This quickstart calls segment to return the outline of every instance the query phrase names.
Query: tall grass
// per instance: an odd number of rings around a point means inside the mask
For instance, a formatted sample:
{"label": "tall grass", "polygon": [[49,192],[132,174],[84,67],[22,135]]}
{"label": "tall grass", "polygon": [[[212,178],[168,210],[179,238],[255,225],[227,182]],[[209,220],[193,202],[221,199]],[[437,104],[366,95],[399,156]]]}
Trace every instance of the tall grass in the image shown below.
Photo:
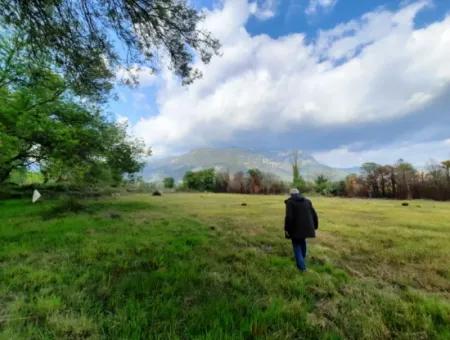
{"label": "tall grass", "polygon": [[450,203],[416,201],[405,208],[398,202],[319,198],[313,199],[321,219],[318,238],[310,242],[308,263],[310,271],[303,275],[295,269],[290,246],[282,233],[283,196],[252,196],[209,194],[171,194],[160,197],[133,195],[84,202],[81,211],[59,210],[60,201],[45,201],[35,205],[23,200],[0,201],[0,338],[10,339],[51,338],[157,338],[248,339],[252,338],[305,339],[446,339],[450,337],[450,284],[448,252],[450,244]]}

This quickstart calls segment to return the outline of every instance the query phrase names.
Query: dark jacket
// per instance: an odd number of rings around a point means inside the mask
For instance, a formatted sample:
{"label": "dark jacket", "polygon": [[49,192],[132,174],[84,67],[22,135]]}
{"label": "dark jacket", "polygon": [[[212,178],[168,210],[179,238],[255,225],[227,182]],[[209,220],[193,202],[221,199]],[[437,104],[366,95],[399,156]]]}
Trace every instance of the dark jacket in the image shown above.
{"label": "dark jacket", "polygon": [[310,200],[300,195],[293,195],[285,201],[286,206],[285,227],[285,232],[286,238],[296,239],[313,238],[315,237],[315,230],[318,229],[318,218],[316,213]]}

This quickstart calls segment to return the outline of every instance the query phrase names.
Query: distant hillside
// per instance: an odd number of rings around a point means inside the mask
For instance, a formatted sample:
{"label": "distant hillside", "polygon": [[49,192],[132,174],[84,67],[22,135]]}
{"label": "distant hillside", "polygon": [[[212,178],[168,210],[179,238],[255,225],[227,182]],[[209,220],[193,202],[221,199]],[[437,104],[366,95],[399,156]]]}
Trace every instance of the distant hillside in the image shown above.
{"label": "distant hillside", "polygon": [[[291,180],[292,174],[290,161],[291,151],[277,151],[262,153],[253,152],[248,150],[237,148],[202,148],[193,150],[183,155],[159,159],[151,159],[146,165],[144,169],[144,178],[147,180],[158,181],[165,177],[174,177],[177,181],[181,180],[186,171],[191,170],[198,170],[208,168],[214,168],[219,171],[226,171],[233,173],[240,171],[245,171],[251,168],[257,168],[264,172],[269,172],[277,175],[284,180]],[[333,180],[344,179],[350,172],[357,172],[359,169],[344,169],[334,168],[321,164],[311,156],[301,152],[299,155],[300,171],[303,177],[308,180],[312,180],[321,174]]]}

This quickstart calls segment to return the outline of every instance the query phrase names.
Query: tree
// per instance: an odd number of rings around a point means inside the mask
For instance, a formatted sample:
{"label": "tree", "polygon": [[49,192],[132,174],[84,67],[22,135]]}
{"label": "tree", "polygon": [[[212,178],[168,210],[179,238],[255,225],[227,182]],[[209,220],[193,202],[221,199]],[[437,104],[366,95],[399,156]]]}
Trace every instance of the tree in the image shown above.
{"label": "tree", "polygon": [[445,176],[444,173],[444,167],[442,166],[442,162],[441,164],[437,164],[433,162],[429,162],[429,164],[427,164],[427,176],[429,180],[433,185],[433,186],[438,187],[442,185]]}
{"label": "tree", "polygon": [[403,193],[403,197],[408,199],[412,199],[412,194],[411,185],[414,179],[415,174],[416,170],[414,168],[411,164],[406,162],[402,159],[399,159],[395,165],[396,171],[401,182],[401,186]]}
{"label": "tree", "polygon": [[230,182],[230,189],[232,192],[241,193],[245,193],[246,191],[246,183],[245,176],[244,172],[241,171],[237,171],[233,176],[231,181]]}
{"label": "tree", "polygon": [[216,192],[222,192],[226,191],[236,193],[266,194],[274,193],[273,194],[286,192],[287,188],[284,182],[274,174],[260,171],[259,169],[254,168],[248,170],[247,173],[240,171],[234,174],[231,179],[229,173],[218,173],[216,176]]}
{"label": "tree", "polygon": [[381,197],[387,197],[388,193],[387,194],[388,188],[388,181],[390,173],[388,166],[379,166],[376,170],[375,175],[377,176],[379,184],[381,191]]}
{"label": "tree", "polygon": [[328,178],[327,178],[323,175],[319,175],[315,180],[315,187],[317,192],[323,194],[328,194],[330,191],[330,184]]}
{"label": "tree", "polygon": [[450,160],[446,160],[446,161],[441,162],[443,168],[445,172],[446,177],[447,185],[450,186]]}
{"label": "tree", "polygon": [[300,174],[299,164],[298,163],[299,156],[299,152],[300,151],[296,150],[292,152],[292,158],[291,162],[293,175],[293,180],[292,184],[293,186],[301,191],[304,191],[306,184],[304,180]]}
{"label": "tree", "polygon": [[397,182],[395,170],[394,166],[388,165],[386,167],[386,170],[388,173],[390,184],[391,185],[392,197],[395,198],[397,197]]}
{"label": "tree", "polygon": [[35,163],[42,171],[46,180],[86,182],[96,182],[100,177],[109,181],[120,182],[124,173],[132,174],[137,172],[143,167],[139,159],[146,153],[142,143],[127,136],[126,127],[115,124],[109,118],[102,114],[99,108],[90,104],[83,104],[70,90],[65,80],[51,70],[44,60],[34,63],[26,60],[20,48],[20,41],[0,39],[0,183],[5,181],[14,169],[26,168]]}
{"label": "tree", "polygon": [[346,181],[341,180],[341,181],[332,182],[330,185],[330,193],[335,196],[344,196],[346,193]]}
{"label": "tree", "polygon": [[216,175],[215,182],[216,186],[215,191],[218,192],[227,192],[229,188],[230,182],[230,176],[228,172],[218,172]]}
{"label": "tree", "polygon": [[351,174],[346,177],[345,182],[345,191],[346,195],[351,197],[360,196],[367,196],[368,192],[366,182],[362,177],[357,175],[358,174]]}
{"label": "tree", "polygon": [[368,163],[364,163],[361,167],[363,174],[367,182],[369,190],[369,195],[377,197],[379,194],[378,177],[379,173],[380,165],[377,164],[372,162],[366,162]]}
{"label": "tree", "polygon": [[174,178],[172,177],[167,177],[163,179],[163,183],[165,188],[170,189],[174,188],[175,182]]}
{"label": "tree", "polygon": [[207,169],[194,172],[192,171],[187,171],[183,178],[183,182],[185,186],[189,189],[200,191],[214,191],[215,187],[215,170],[212,168]]}
{"label": "tree", "polygon": [[343,188],[337,183],[332,183],[330,187],[332,193],[344,194],[348,196],[356,196],[365,197],[373,195],[374,190],[373,186],[378,185],[381,191],[381,196],[403,199],[422,198],[426,198],[440,200],[446,200],[450,199],[450,186],[447,185],[448,181],[446,164],[447,161],[436,163],[432,161],[428,163],[425,171],[417,171],[412,164],[406,162],[401,159],[394,165],[376,166],[376,163],[367,163],[363,165],[363,173],[359,176],[355,174],[347,176],[345,183],[345,191],[335,189]]}
{"label": "tree", "polygon": [[250,193],[257,193],[261,190],[262,184],[263,175],[261,171],[259,169],[253,168],[254,169],[249,169],[247,172],[249,176],[249,189]]}
{"label": "tree", "polygon": [[0,21],[3,32],[12,32],[23,38],[28,59],[40,59],[43,53],[58,71],[63,73],[66,79],[79,94],[102,97],[111,89],[111,81],[118,65],[124,65],[127,69],[136,65],[146,65],[154,70],[157,64],[155,50],[162,50],[167,56],[173,70],[182,79],[183,83],[189,83],[200,75],[192,66],[193,58],[192,50],[197,51],[202,61],[206,63],[219,51],[219,42],[212,37],[210,33],[200,29],[198,25],[203,16],[183,0],[52,0],[0,0]]}

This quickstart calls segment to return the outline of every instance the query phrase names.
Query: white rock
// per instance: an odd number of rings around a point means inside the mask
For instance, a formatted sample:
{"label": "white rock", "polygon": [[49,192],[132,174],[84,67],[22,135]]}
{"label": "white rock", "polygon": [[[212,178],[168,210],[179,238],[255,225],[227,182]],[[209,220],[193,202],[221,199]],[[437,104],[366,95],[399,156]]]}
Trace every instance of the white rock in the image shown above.
{"label": "white rock", "polygon": [[38,190],[35,189],[33,192],[32,199],[32,203],[34,203],[39,200],[39,199],[41,196],[41,195]]}

